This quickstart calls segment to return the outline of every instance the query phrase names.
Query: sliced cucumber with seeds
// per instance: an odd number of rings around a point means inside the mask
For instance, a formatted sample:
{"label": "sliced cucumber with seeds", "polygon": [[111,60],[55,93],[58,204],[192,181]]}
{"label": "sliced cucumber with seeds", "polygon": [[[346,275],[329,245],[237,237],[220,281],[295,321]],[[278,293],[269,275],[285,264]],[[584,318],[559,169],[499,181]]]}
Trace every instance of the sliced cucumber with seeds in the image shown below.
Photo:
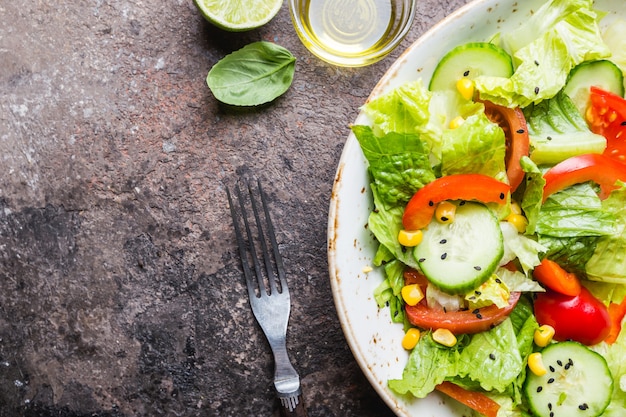
{"label": "sliced cucumber with seeds", "polygon": [[447,53],[440,61],[434,71],[428,88],[432,91],[455,89],[457,81],[463,77],[473,79],[481,75],[495,76],[508,78],[513,74],[514,70],[511,56],[503,49],[493,44],[486,42],[475,42],[461,45],[454,48]]}
{"label": "sliced cucumber with seeds", "polygon": [[529,372],[525,383],[524,390],[530,409],[536,417],[569,417],[573,416],[588,417],[595,417],[601,415],[608,405],[610,401],[613,389],[613,379],[605,359],[598,353],[577,342],[569,341],[550,345],[542,351],[542,357],[547,373],[541,376],[536,375]]}
{"label": "sliced cucumber with seeds", "polygon": [[446,293],[455,294],[463,294],[475,288],[489,279],[497,267],[504,253],[503,238],[499,223],[493,212],[483,204],[471,202],[460,202],[457,208],[454,221],[450,223],[443,223],[433,220],[423,231],[423,240],[415,249],[414,254],[419,266],[424,274],[433,284]]}
{"label": "sliced cucumber with seeds", "polygon": [[583,116],[588,106],[591,85],[624,97],[624,80],[622,71],[617,65],[608,60],[595,60],[581,63],[571,70],[564,92],[570,97]]}

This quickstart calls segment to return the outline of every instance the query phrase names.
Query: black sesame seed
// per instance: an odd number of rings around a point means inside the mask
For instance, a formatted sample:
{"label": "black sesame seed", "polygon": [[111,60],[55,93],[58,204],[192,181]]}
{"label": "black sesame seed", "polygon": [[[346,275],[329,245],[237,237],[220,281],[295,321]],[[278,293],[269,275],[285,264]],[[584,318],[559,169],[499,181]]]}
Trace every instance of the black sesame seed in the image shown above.
{"label": "black sesame seed", "polygon": [[518,129],[517,132],[518,134],[522,134],[526,132],[525,131],[524,129]]}
{"label": "black sesame seed", "polygon": [[481,314],[479,313],[475,315],[477,319],[482,319],[483,318]]}
{"label": "black sesame seed", "polygon": [[537,388],[537,392],[541,392],[543,389],[543,387],[542,386],[538,386]]}
{"label": "black sesame seed", "polygon": [[536,66],[539,66],[539,63],[536,59],[534,62]]}
{"label": "black sesame seed", "polygon": [[417,261],[420,263],[426,262],[425,261],[426,259],[425,258],[421,258]]}
{"label": "black sesame seed", "polygon": [[474,269],[478,271],[480,271],[482,268],[479,266],[474,266]]}
{"label": "black sesame seed", "polygon": [[582,410],[587,410],[589,407],[587,403],[584,403],[582,404],[578,407]]}
{"label": "black sesame seed", "polygon": [[496,283],[500,284],[503,282],[498,278],[496,278],[495,281]]}
{"label": "black sesame seed", "polygon": [[504,200],[505,196],[505,195],[504,193],[500,193],[499,199],[500,198],[502,200]]}
{"label": "black sesame seed", "polygon": [[445,244],[447,243],[447,239],[441,239],[439,243],[441,244]]}
{"label": "black sesame seed", "polygon": [[471,71],[467,70],[463,73],[463,76],[467,77],[468,75],[469,77],[470,72]]}
{"label": "black sesame seed", "polygon": [[475,289],[475,294],[479,296],[482,294],[480,291],[476,290]]}
{"label": "black sesame seed", "polygon": [[473,295],[468,298],[468,299],[472,301],[476,299],[477,298]]}
{"label": "black sesame seed", "polygon": [[494,353],[490,353],[489,356],[489,357],[491,360],[495,360],[496,358],[495,354]]}
{"label": "black sesame seed", "polygon": [[447,313],[447,309],[444,305],[443,309],[444,313]]}
{"label": "black sesame seed", "polygon": [[547,382],[549,384],[553,383],[555,380],[554,378],[549,378]]}
{"label": "black sesame seed", "polygon": [[464,206],[466,202],[467,201],[461,201],[459,204],[459,206]]}
{"label": "black sesame seed", "polygon": [[446,222],[450,219],[448,217],[444,216],[442,216],[441,219],[442,222]]}
{"label": "black sesame seed", "polygon": [[443,253],[441,256],[442,261],[443,260],[446,259],[447,255],[447,253]]}
{"label": "black sesame seed", "polygon": [[428,204],[431,208],[432,207],[434,206],[434,202],[433,201],[429,201]]}
{"label": "black sesame seed", "polygon": [[537,94],[538,94],[540,90],[539,87],[535,87],[534,91],[536,95]]}
{"label": "black sesame seed", "polygon": [[476,314],[475,315],[479,313],[481,311],[477,308],[473,310],[472,313],[472,314]]}
{"label": "black sesame seed", "polygon": [[622,126],[626,126],[626,119],[625,121],[623,121],[619,124]]}

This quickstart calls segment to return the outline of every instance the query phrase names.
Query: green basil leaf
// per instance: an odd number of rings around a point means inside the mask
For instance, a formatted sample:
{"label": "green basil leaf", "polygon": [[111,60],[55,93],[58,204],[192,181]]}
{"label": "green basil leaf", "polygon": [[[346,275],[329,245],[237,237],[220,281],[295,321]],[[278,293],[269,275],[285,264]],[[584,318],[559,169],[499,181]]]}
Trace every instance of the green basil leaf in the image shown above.
{"label": "green basil leaf", "polygon": [[270,102],[287,91],[292,83],[295,70],[295,57],[286,49],[271,42],[259,41],[248,45],[226,56],[215,64],[207,75],[207,83],[213,94],[218,100],[227,104],[241,106],[254,106]]}

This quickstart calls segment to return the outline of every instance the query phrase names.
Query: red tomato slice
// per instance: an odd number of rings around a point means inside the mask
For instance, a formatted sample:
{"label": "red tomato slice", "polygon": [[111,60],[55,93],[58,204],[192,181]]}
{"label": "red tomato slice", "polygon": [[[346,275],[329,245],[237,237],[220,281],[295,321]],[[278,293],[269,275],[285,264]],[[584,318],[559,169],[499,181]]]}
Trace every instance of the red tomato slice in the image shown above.
{"label": "red tomato slice", "polygon": [[492,122],[497,124],[503,129],[506,139],[506,155],[505,159],[507,175],[511,188],[511,192],[515,191],[522,181],[525,174],[520,163],[521,156],[528,156],[529,152],[529,138],[526,120],[521,109],[517,108],[513,109],[497,105],[488,101],[483,101],[485,108],[485,114]]}
{"label": "red tomato slice", "polygon": [[592,86],[590,89],[590,104],[586,114],[586,118],[591,130],[595,133],[603,135],[607,140],[607,147],[604,152],[605,155],[626,164],[626,100],[619,96],[596,87]]}
{"label": "red tomato slice", "polygon": [[565,270],[557,263],[546,258],[542,260],[542,262],[534,268],[533,275],[536,280],[547,287],[562,294],[573,296],[579,295],[581,291],[581,283],[576,275]]}
{"label": "red tomato slice", "polygon": [[590,181],[594,181],[600,185],[602,191],[601,198],[605,198],[613,190],[617,188],[615,184],[619,180],[626,181],[626,165],[618,162],[616,160],[600,154],[585,154],[569,158],[559,163],[548,170],[543,176],[546,182],[543,192],[543,200],[544,202],[551,194],[578,183]]}
{"label": "red tomato slice", "polygon": [[447,200],[475,200],[486,203],[503,203],[507,201],[506,197],[510,191],[510,186],[486,175],[478,174],[457,174],[438,178],[417,191],[406,206],[402,221],[406,230],[420,230],[430,223],[436,208],[437,203]]}
{"label": "red tomato slice", "polygon": [[444,382],[436,386],[437,390],[445,394],[476,411],[482,415],[488,417],[496,417],[498,413],[500,406],[497,402],[493,400],[481,392],[471,391],[457,385],[448,381],[444,381]]}
{"label": "red tomato slice", "polygon": [[405,312],[410,323],[415,326],[424,329],[431,329],[444,328],[449,330],[455,334],[471,334],[486,331],[492,328],[506,319],[517,303],[520,297],[520,292],[514,292],[510,294],[509,305],[503,308],[498,308],[495,304],[474,310],[464,310],[447,312],[442,309],[436,308],[431,308],[426,305],[425,299],[414,306],[405,305]]}
{"label": "red tomato slice", "polygon": [[593,345],[602,341],[608,336],[611,326],[610,318],[606,306],[592,295],[586,288],[582,287],[579,296],[568,296],[548,289],[546,292],[537,294],[534,304],[535,317],[540,325],[547,324],[555,329],[554,339],[560,341],[571,339],[587,345]]}

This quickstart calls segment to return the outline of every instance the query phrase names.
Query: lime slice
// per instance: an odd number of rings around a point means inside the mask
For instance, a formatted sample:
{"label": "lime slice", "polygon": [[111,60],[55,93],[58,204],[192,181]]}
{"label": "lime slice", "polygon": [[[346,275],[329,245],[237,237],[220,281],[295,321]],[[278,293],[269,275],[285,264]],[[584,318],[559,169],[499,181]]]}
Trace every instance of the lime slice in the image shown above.
{"label": "lime slice", "polygon": [[282,6],[283,0],[194,0],[194,2],[205,18],[213,24],[225,30],[234,32],[250,30],[262,26],[271,20],[278,12]]}

